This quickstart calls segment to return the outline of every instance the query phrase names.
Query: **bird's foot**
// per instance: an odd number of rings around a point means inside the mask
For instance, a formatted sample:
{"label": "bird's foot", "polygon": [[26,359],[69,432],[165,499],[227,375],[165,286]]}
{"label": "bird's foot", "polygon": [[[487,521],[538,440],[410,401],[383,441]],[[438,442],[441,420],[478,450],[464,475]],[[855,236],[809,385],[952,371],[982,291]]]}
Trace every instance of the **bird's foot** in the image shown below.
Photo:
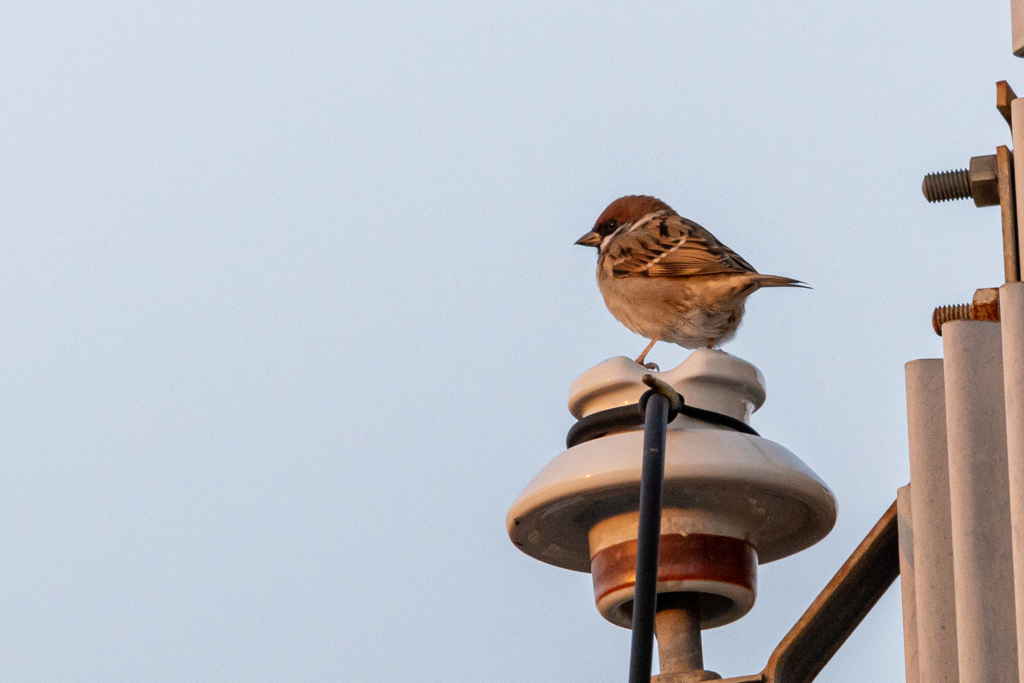
{"label": "bird's foot", "polygon": [[636,363],[648,369],[652,369],[657,371],[657,365],[652,363],[645,363],[646,357],[658,340],[657,338],[651,339],[651,341],[643,351],[635,360]]}

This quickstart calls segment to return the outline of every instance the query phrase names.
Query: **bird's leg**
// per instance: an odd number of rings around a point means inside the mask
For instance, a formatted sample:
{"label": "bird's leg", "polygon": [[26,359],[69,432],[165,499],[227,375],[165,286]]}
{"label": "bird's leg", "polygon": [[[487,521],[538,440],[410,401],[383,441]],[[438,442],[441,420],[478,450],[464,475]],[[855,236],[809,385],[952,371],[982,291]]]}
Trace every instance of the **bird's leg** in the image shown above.
{"label": "bird's leg", "polygon": [[651,350],[658,340],[658,338],[653,338],[649,344],[635,361],[638,364],[648,369],[659,371],[659,367],[653,363],[645,363],[646,356]]}

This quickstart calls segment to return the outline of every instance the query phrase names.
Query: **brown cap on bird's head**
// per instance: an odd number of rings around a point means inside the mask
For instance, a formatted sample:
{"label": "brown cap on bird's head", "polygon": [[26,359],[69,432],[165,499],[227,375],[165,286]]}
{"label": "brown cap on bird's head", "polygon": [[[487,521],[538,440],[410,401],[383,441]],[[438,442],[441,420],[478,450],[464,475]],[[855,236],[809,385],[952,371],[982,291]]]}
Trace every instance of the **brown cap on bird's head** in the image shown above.
{"label": "brown cap on bird's head", "polygon": [[611,234],[623,224],[631,224],[651,213],[658,212],[675,213],[667,204],[654,197],[642,195],[629,195],[620,198],[611,203],[598,218],[593,229],[577,241],[575,244],[598,247],[604,238]]}

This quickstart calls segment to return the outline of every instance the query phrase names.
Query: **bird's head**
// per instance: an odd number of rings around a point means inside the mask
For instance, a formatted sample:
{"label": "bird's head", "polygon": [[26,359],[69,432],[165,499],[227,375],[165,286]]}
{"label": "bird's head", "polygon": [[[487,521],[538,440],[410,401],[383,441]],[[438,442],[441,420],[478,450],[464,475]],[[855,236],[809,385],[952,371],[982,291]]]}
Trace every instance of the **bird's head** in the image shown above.
{"label": "bird's head", "polygon": [[669,213],[674,213],[670,207],[659,199],[650,196],[638,195],[629,195],[616,200],[607,207],[597,220],[592,230],[575,242],[575,244],[600,248],[605,239],[623,228],[627,230],[647,215],[660,212]]}

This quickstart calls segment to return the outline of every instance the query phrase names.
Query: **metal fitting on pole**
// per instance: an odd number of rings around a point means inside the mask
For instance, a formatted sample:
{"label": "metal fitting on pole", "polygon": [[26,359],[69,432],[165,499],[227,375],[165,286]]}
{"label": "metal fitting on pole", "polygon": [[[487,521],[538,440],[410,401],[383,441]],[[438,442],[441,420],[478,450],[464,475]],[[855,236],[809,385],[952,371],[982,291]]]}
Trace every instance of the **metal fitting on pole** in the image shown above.
{"label": "metal fitting on pole", "polygon": [[922,185],[922,191],[927,201],[932,203],[960,199],[973,198],[976,206],[981,207],[1000,204],[996,175],[996,154],[970,158],[969,169],[932,173],[925,176]]}
{"label": "metal fitting on pole", "polygon": [[[1021,278],[1020,253],[1018,238],[1017,194],[1013,153],[1005,146],[998,146],[995,154],[972,157],[968,168],[925,175],[922,185],[922,190],[928,202],[939,202],[958,199],[973,198],[977,207],[1000,205],[1005,283],[1018,282]],[[1024,115],[1015,94],[1006,81],[999,81],[997,85],[996,108],[1009,124],[1014,134],[1014,146],[1024,150],[1024,139],[1018,140],[1024,133],[1024,126],[1014,126],[1014,120]]]}
{"label": "metal fitting on pole", "polygon": [[942,325],[948,322],[969,320],[991,322],[1000,322],[999,289],[995,288],[983,288],[976,291],[971,304],[957,304],[937,307],[933,312],[932,321],[933,329],[937,335],[942,336]]}
{"label": "metal fitting on pole", "polygon": [[920,683],[919,648],[919,631],[917,618],[915,562],[913,547],[914,535],[911,487],[908,485],[897,489],[897,521],[899,548],[899,569],[901,584],[904,630],[905,673],[907,683]]}

